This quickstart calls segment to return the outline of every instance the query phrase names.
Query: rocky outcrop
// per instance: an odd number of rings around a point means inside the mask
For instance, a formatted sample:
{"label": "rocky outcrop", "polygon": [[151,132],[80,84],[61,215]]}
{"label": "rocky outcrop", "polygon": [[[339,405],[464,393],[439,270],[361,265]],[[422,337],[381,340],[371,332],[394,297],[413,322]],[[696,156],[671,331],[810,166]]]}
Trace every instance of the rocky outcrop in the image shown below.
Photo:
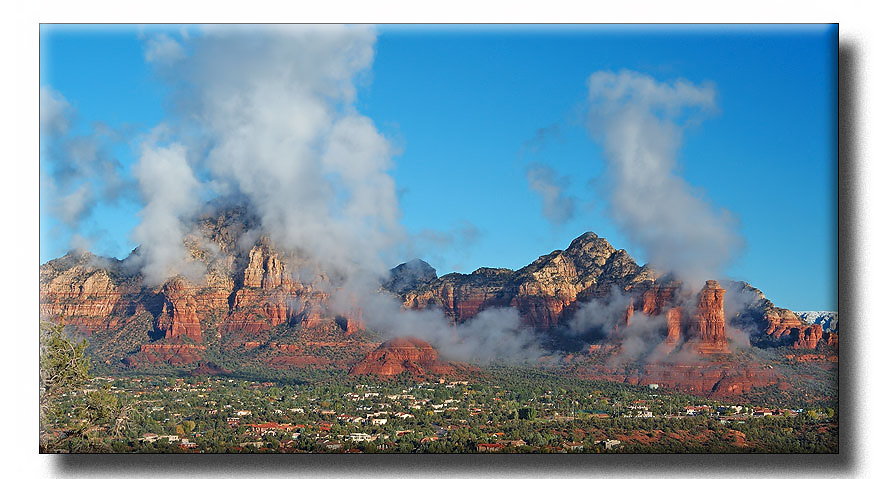
{"label": "rocky outcrop", "polygon": [[360,314],[352,313],[347,316],[340,316],[335,319],[335,323],[344,331],[346,335],[350,335],[364,329],[364,325]]}
{"label": "rocky outcrop", "polygon": [[633,299],[631,299],[625,311],[624,322],[623,326],[626,328],[630,326],[632,317],[633,317],[635,310]]}
{"label": "rocky outcrop", "polygon": [[615,367],[599,366],[579,369],[577,374],[583,378],[607,380],[639,385],[657,384],[661,387],[712,398],[736,397],[749,392],[755,387],[763,387],[778,383],[780,377],[776,371],[756,363],[741,364],[723,361],[679,363],[650,363],[632,367],[628,365]]}
{"label": "rocky outcrop", "polygon": [[370,353],[360,362],[350,369],[350,374],[355,375],[373,374],[379,376],[395,376],[407,371],[416,376],[422,376],[428,374],[447,374],[452,372],[453,368],[447,363],[440,360],[437,352],[425,341],[415,338],[408,337],[406,338],[397,338],[384,342],[374,351]]}
{"label": "rocky outcrop", "polygon": [[604,239],[590,232],[575,239],[566,250],[559,250],[543,256],[524,268],[516,271],[499,268],[481,268],[470,274],[451,273],[417,287],[401,295],[405,306],[414,309],[438,307],[455,323],[465,322],[489,307],[516,307],[525,323],[539,330],[551,330],[565,318],[575,312],[577,302],[607,295],[613,286],[626,290],[653,279],[651,270],[640,266],[623,250],[616,250]]}
{"label": "rocky outcrop", "polygon": [[285,275],[286,265],[278,252],[271,247],[267,239],[263,238],[260,242],[249,251],[249,262],[243,273],[243,286],[249,288],[257,288],[270,289],[281,286],[285,281],[290,282],[290,279]]}
{"label": "rocky outcrop", "polygon": [[200,345],[177,343],[157,343],[155,344],[144,344],[140,347],[138,352],[123,359],[122,362],[127,366],[131,368],[135,368],[140,366],[165,363],[174,366],[195,363],[201,360],[201,355],[206,348],[204,345]]}
{"label": "rocky outcrop", "polygon": [[825,332],[824,334],[824,338],[826,341],[828,346],[836,348],[838,347],[838,335],[837,333],[829,332]]}
{"label": "rocky outcrop", "polygon": [[795,340],[793,344],[793,348],[800,349],[815,349],[820,341],[823,337],[823,327],[819,324],[813,324],[813,325],[803,328],[794,329],[795,335]]}
{"label": "rocky outcrop", "polygon": [[[294,313],[289,306],[295,304],[288,293],[281,291],[270,293],[263,291],[244,288],[238,290],[234,293],[230,313],[223,324],[223,332],[228,333],[253,334],[270,329],[290,321]],[[299,303],[302,308],[305,306]]]}
{"label": "rocky outcrop", "polygon": [[667,337],[665,341],[666,345],[676,345],[680,342],[681,336],[682,307],[675,307],[668,310],[666,314],[667,328]]}
{"label": "rocky outcrop", "polygon": [[725,315],[723,301],[725,291],[716,281],[708,280],[698,295],[697,311],[690,331],[690,335],[695,343],[696,351],[703,353],[721,353],[728,352],[728,341],[725,334]]}
{"label": "rocky outcrop", "polygon": [[[725,331],[724,289],[715,281],[709,279],[698,293],[686,292],[681,283],[676,281],[663,281],[655,283],[643,290],[636,302],[639,306],[634,309],[656,321],[663,317],[666,325],[665,352],[672,353],[681,345],[703,354],[728,353],[728,341]],[[628,324],[633,313],[631,306],[625,314],[624,324]],[[636,295],[636,290],[628,294]],[[624,330],[619,333],[624,336]]]}
{"label": "rocky outcrop", "polygon": [[666,307],[675,304],[675,299],[681,285],[679,282],[664,282],[653,284],[644,292],[640,301],[642,312],[650,316],[656,316],[662,313]]}
{"label": "rocky outcrop", "polygon": [[187,337],[196,342],[202,342],[202,332],[200,322],[197,315],[197,302],[182,278],[174,278],[165,284],[163,291],[165,301],[161,315],[157,321],[157,329],[163,332],[166,339],[178,339]]}
{"label": "rocky outcrop", "polygon": [[774,338],[781,338],[793,334],[795,330],[802,328],[803,324],[802,320],[793,312],[787,309],[771,307],[766,310],[764,315],[765,327],[765,334]]}
{"label": "rocky outcrop", "polygon": [[[761,347],[790,346],[801,348],[814,343],[815,329],[812,334],[805,331],[821,315],[817,314],[796,313],[788,309],[776,307],[760,290],[744,282],[727,282],[726,287],[731,289],[733,297],[740,303],[743,299],[744,304],[738,306],[738,311],[729,318],[730,324],[739,329],[751,332],[750,343],[758,343]],[[824,330],[833,324],[837,325],[837,316],[827,312],[820,312],[827,314],[822,319],[822,326]],[[824,332],[816,343],[837,341],[837,336],[833,338]],[[810,335],[805,339],[806,334]],[[830,322],[835,319],[835,323]]]}
{"label": "rocky outcrop", "polygon": [[449,274],[407,293],[403,297],[404,306],[411,309],[424,309],[434,307],[439,307],[454,321],[459,323],[470,319],[483,310],[492,307],[508,306],[512,296],[511,288],[508,284],[513,273],[512,270],[495,268],[481,268],[468,275],[453,273]]}
{"label": "rocky outcrop", "polygon": [[[263,237],[249,250],[247,262],[242,275],[242,287],[234,292],[228,316],[222,325],[224,334],[253,335],[285,325],[321,330],[339,328],[347,334],[352,334],[362,329],[361,312],[354,310],[345,312],[341,315],[331,311],[329,302],[330,294],[315,287],[313,283],[307,283],[294,278],[302,275],[302,269],[307,266],[301,259],[291,257],[276,250],[268,239]],[[325,284],[329,282],[325,274],[308,271],[314,281]]]}
{"label": "rocky outcrop", "polygon": [[778,382],[778,377],[774,371],[757,365],[746,365],[727,363],[697,364],[655,364],[647,365],[640,374],[636,376],[637,384],[656,384],[676,390],[711,397],[723,397],[736,396],[748,392],[754,387],[763,387]]}
{"label": "rocky outcrop", "polygon": [[188,374],[192,376],[205,376],[228,375],[232,372],[212,362],[202,362]]}
{"label": "rocky outcrop", "polygon": [[87,252],[73,251],[62,257],[48,262],[40,267],[40,317],[49,320],[63,319],[66,325],[75,327],[81,333],[88,334],[117,327],[123,320],[122,316],[133,313],[138,308],[138,300],[151,306],[150,296],[141,294],[140,279],[126,273],[120,261],[110,258],[99,257]]}

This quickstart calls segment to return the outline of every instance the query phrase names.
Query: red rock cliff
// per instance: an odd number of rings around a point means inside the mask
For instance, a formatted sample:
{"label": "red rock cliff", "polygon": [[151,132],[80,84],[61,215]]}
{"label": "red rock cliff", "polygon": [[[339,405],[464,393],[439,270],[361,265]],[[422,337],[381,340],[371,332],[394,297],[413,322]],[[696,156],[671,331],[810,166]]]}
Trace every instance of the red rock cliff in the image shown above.
{"label": "red rock cliff", "polygon": [[680,341],[681,333],[682,308],[678,307],[675,307],[668,310],[666,314],[667,326],[668,331],[666,340],[666,344],[675,345]]}
{"label": "red rock cliff", "polygon": [[802,328],[802,321],[795,313],[787,309],[771,307],[766,310],[764,317],[765,325],[765,333],[773,338],[780,338],[792,334],[793,330]]}
{"label": "red rock cliff", "polygon": [[723,301],[725,290],[715,281],[709,279],[699,293],[697,309],[690,331],[690,335],[698,351],[704,353],[721,353],[728,352],[728,341],[725,334],[725,315]]}
{"label": "red rock cliff", "polygon": [[197,303],[183,279],[175,278],[164,285],[163,292],[165,300],[162,313],[158,320],[158,329],[163,330],[167,339],[176,339],[186,336],[197,342],[202,342],[202,332],[200,323],[197,313]]}
{"label": "red rock cliff", "polygon": [[819,324],[814,324],[807,327],[795,329],[795,341],[792,348],[801,349],[815,349],[820,341],[824,336],[822,326]]}
{"label": "red rock cliff", "polygon": [[672,304],[679,288],[679,283],[673,283],[669,284],[656,284],[645,291],[641,300],[641,310],[646,314],[652,316],[658,315],[668,306]]}
{"label": "red rock cliff", "polygon": [[51,320],[62,319],[66,325],[72,326],[85,334],[116,328],[124,322],[124,314],[129,310],[136,310],[142,284],[136,280],[127,281],[118,272],[120,261],[110,258],[101,258],[87,252],[71,252],[61,258],[50,261],[40,267],[40,318]]}
{"label": "red rock cliff", "polygon": [[652,270],[640,266],[623,250],[616,250],[604,239],[590,232],[572,241],[566,250],[558,250],[541,257],[529,265],[517,271],[498,268],[481,268],[470,274],[451,273],[402,293],[404,307],[422,309],[436,306],[442,308],[446,315],[456,323],[465,322],[486,308],[511,306],[517,308],[525,324],[540,330],[552,330],[566,317],[574,313],[578,301],[606,295],[613,286],[626,291],[634,285],[651,281]]}

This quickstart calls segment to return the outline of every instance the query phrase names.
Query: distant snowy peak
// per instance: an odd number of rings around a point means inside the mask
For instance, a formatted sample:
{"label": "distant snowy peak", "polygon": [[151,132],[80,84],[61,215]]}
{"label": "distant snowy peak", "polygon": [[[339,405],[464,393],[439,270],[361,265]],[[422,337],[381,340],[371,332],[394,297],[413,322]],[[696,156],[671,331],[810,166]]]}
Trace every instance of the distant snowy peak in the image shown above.
{"label": "distant snowy peak", "polygon": [[838,313],[835,311],[796,311],[795,313],[805,322],[809,324],[820,324],[825,331],[838,333]]}

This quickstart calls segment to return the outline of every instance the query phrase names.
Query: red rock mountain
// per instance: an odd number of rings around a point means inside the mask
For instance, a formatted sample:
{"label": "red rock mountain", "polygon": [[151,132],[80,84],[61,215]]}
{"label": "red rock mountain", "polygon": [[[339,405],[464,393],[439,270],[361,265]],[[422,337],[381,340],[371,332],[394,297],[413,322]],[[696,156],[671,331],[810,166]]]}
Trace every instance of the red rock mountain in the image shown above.
{"label": "red rock mountain", "polygon": [[[40,314],[43,319],[62,321],[76,332],[89,336],[109,358],[99,358],[104,362],[137,365],[145,362],[194,363],[201,359],[200,351],[208,348],[235,348],[252,338],[279,328],[311,329],[324,334],[349,336],[362,329],[358,311],[342,314],[329,312],[327,292],[318,290],[311,284],[294,279],[306,261],[278,251],[266,236],[253,235],[259,231],[252,216],[244,207],[225,207],[205,215],[198,220],[196,229],[184,239],[190,255],[187,261],[204,269],[204,276],[195,280],[177,276],[156,287],[147,285],[138,270],[138,249],[123,261],[97,257],[87,252],[72,252],[61,258],[50,261],[40,267]],[[245,246],[247,232],[257,240]],[[195,343],[205,347],[194,348]]]}
{"label": "red rock mountain", "polygon": [[417,309],[439,307],[455,322],[460,323],[491,307],[511,306],[518,309],[527,323],[539,330],[551,330],[575,311],[577,302],[606,295],[614,285],[627,290],[639,285],[649,285],[655,280],[653,270],[640,266],[623,250],[616,250],[605,240],[590,232],[574,240],[566,250],[559,250],[541,257],[529,265],[517,271],[498,268],[481,268],[470,274],[453,273],[413,287],[396,290],[401,296],[406,307]]}
{"label": "red rock mountain", "polygon": [[372,374],[380,376],[395,376],[407,371],[416,376],[422,376],[426,374],[447,374],[452,372],[453,368],[447,363],[440,360],[438,354],[429,343],[417,338],[408,337],[404,338],[397,338],[384,342],[374,351],[366,355],[364,359],[349,370],[352,375]]}
{"label": "red rock mountain", "polygon": [[[159,362],[182,366],[233,354],[245,361],[257,361],[276,367],[296,367],[307,364],[351,368],[351,373],[397,374],[402,371],[434,374],[447,368],[430,345],[416,339],[392,340],[375,349],[361,311],[331,311],[332,286],[319,288],[315,284],[333,284],[327,274],[314,270],[308,260],[277,249],[245,207],[217,205],[197,220],[195,229],[185,238],[191,269],[205,272],[196,278],[175,277],[160,285],[147,285],[139,271],[139,249],[123,261],[98,257],[86,252],[74,252],[40,266],[40,316],[47,320],[64,322],[73,331],[89,336],[100,363],[133,367]],[[760,291],[745,283],[708,281],[700,290],[690,291],[672,279],[659,277],[650,267],[638,265],[626,252],[615,248],[591,231],[572,241],[568,249],[553,251],[521,269],[481,268],[469,274],[451,273],[438,278],[434,269],[418,259],[392,269],[383,289],[397,295],[405,307],[413,309],[439,308],[453,324],[469,321],[480,312],[493,307],[517,308],[525,324],[554,341],[561,337],[578,352],[586,339],[569,336],[568,326],[584,303],[608,297],[616,289],[627,297],[628,305],[605,329],[612,332],[593,340],[593,348],[622,347],[635,319],[644,318],[659,327],[668,354],[686,347],[704,356],[722,356],[729,352],[729,327],[749,332],[752,344],[813,349],[822,344],[837,346],[838,336],[805,324],[791,311],[775,307]],[[734,311],[728,311],[728,297],[736,297]]]}

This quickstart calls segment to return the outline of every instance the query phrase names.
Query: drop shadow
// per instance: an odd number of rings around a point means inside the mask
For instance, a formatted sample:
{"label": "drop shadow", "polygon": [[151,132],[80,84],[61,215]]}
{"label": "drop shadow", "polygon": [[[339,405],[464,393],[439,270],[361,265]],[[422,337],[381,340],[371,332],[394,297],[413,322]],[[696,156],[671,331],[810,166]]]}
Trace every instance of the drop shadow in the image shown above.
{"label": "drop shadow", "polygon": [[863,248],[859,239],[857,219],[865,214],[856,198],[862,195],[862,160],[857,149],[860,81],[858,71],[862,69],[863,55],[862,46],[847,40],[838,47],[838,176],[830,179],[838,189],[838,292],[840,321],[839,328],[844,330],[839,350],[839,399],[840,423],[839,454],[690,454],[648,454],[489,455],[479,454],[419,455],[382,454],[368,455],[317,454],[303,455],[152,454],[136,455],[56,455],[48,458],[55,473],[81,475],[93,474],[106,475],[150,474],[159,471],[194,472],[224,476],[260,473],[290,473],[332,476],[376,475],[392,471],[394,475],[411,474],[416,475],[477,474],[521,476],[535,474],[540,476],[584,473],[679,474],[688,477],[700,474],[715,475],[717,471],[733,471],[742,474],[849,474],[854,470],[862,445],[855,440],[863,436],[852,399],[854,392],[860,390],[861,348],[853,340],[863,333],[862,315],[863,297],[856,287],[860,283],[855,263]]}

